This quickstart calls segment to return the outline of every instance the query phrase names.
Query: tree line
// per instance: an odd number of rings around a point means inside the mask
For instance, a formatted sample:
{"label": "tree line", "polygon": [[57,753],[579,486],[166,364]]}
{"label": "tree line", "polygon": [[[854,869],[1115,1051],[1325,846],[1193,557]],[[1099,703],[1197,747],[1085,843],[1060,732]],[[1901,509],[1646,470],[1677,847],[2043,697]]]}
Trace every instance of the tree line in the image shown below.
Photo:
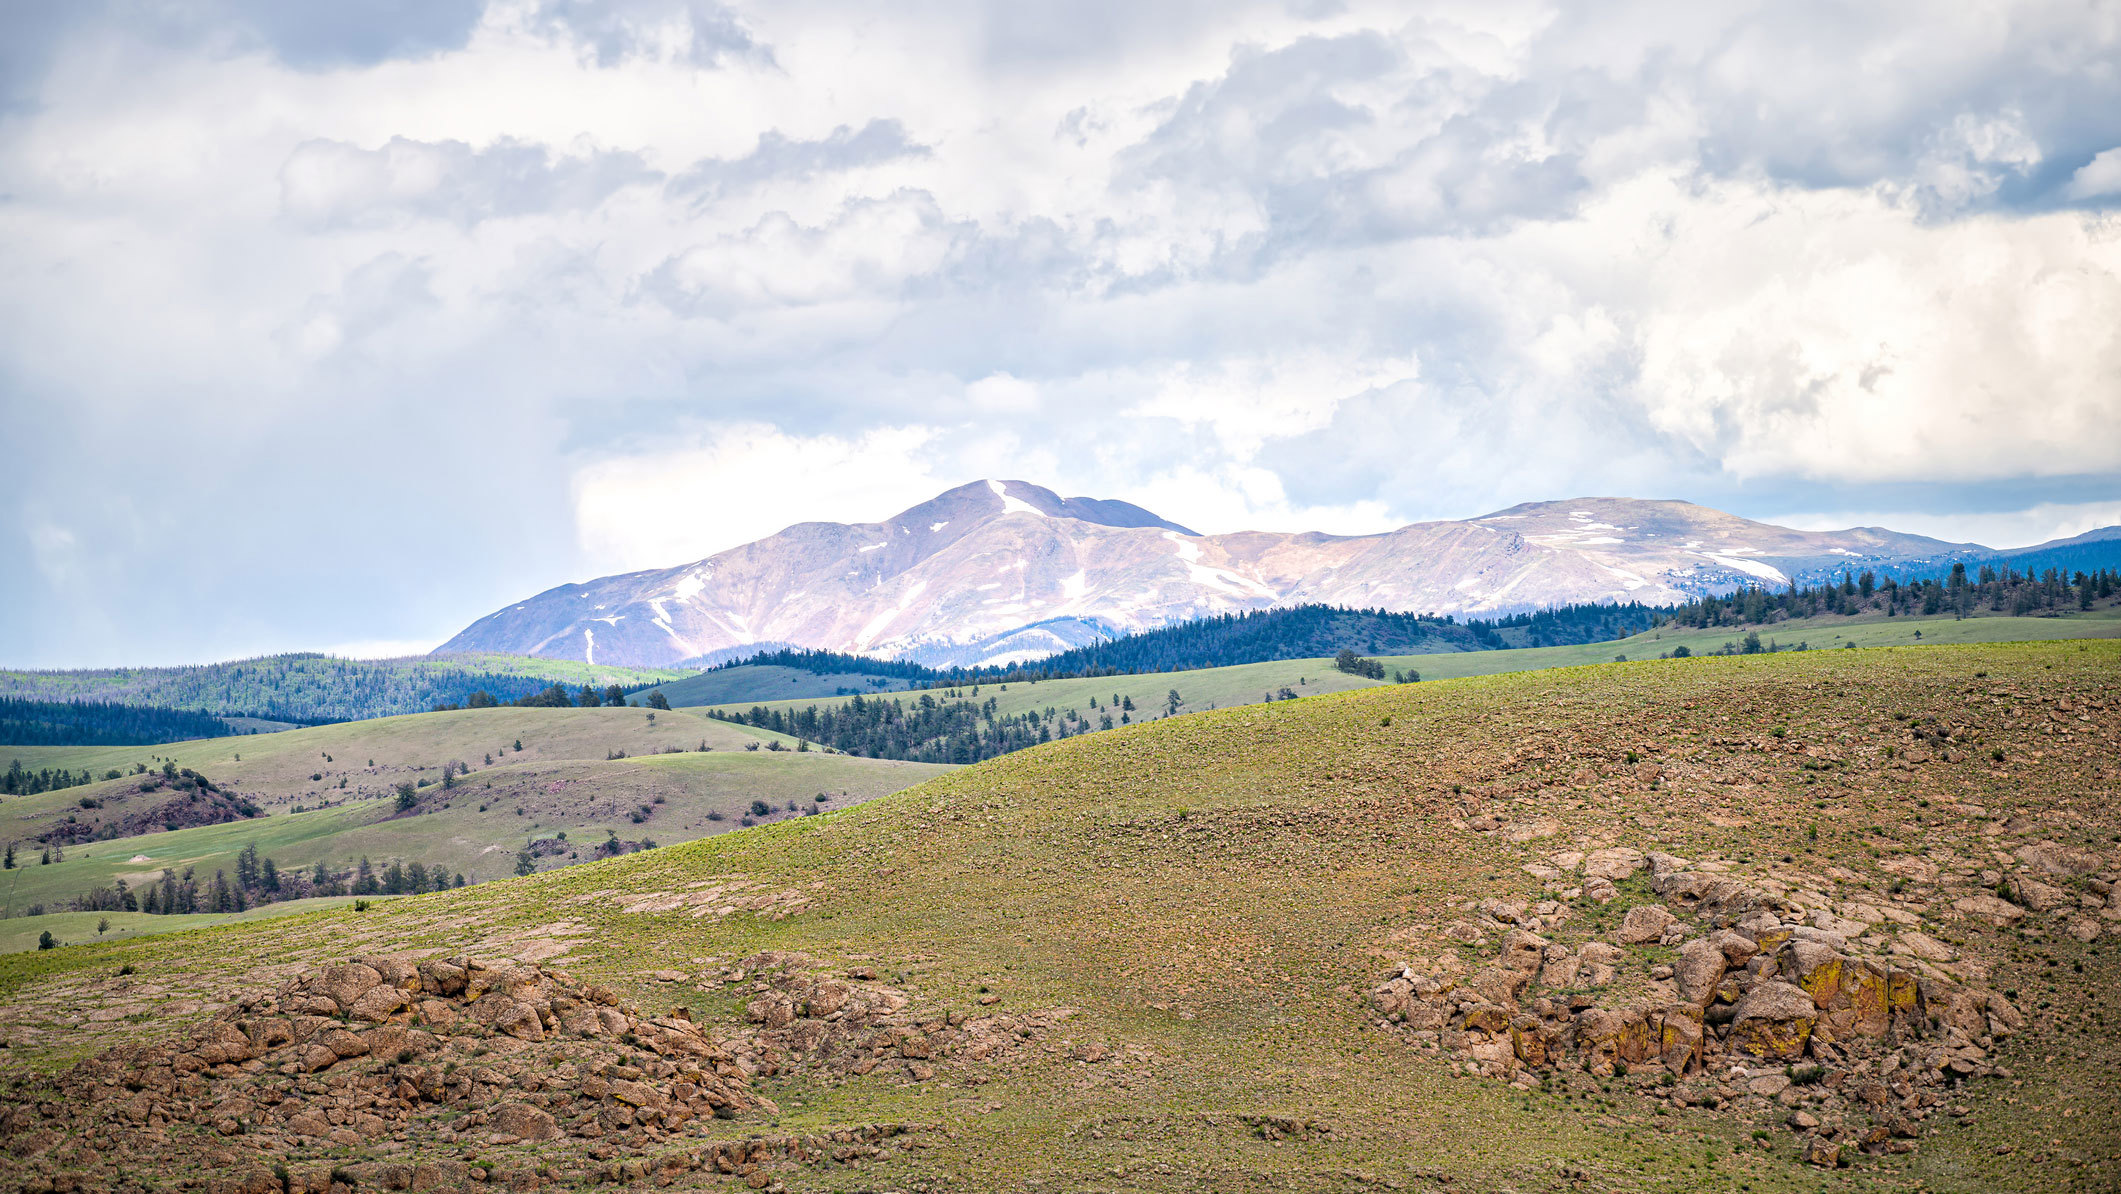
{"label": "tree line", "polygon": [[[345,869],[334,869],[319,861],[309,868],[280,868],[271,857],[261,857],[254,842],[238,852],[233,875],[218,867],[211,879],[202,878],[194,867],[164,869],[159,880],[132,887],[121,879],[76,897],[57,910],[86,911],[130,911],[163,915],[242,912],[264,904],[315,897],[417,894],[463,887],[468,883],[461,871],[452,875],[444,866],[395,859],[380,868],[365,857]],[[37,916],[53,909],[33,904],[23,914]]]}
{"label": "tree line", "polygon": [[[973,763],[1060,738],[1091,732],[1090,720],[1081,711],[1048,709],[1017,714],[1000,714],[997,700],[938,699],[934,693],[924,692],[912,699],[856,695],[842,705],[783,711],[759,705],[746,712],[709,711],[709,717],[797,737],[802,748],[816,742],[851,755],[939,763]],[[1115,697],[1115,705],[1124,700],[1123,720],[1131,721],[1132,699]],[[1110,711],[1104,714],[1102,728],[1112,728]]]}
{"label": "tree line", "polygon": [[1701,628],[1723,625],[1759,625],[1786,619],[1830,615],[1936,616],[1949,613],[1965,619],[1980,610],[2023,616],[2092,608],[2098,602],[2112,599],[2121,577],[2111,568],[2067,577],[2052,567],[2037,576],[2005,566],[1981,565],[1971,575],[1963,562],[1954,564],[1944,577],[1903,580],[1874,570],[1845,570],[1839,581],[1776,590],[1749,586],[1727,595],[1706,597],[1671,609],[1668,620],[1676,625]]}
{"label": "tree line", "polygon": [[[479,666],[477,658],[460,661],[449,657],[351,661],[314,653],[292,653],[230,662],[170,668],[118,668],[65,671],[0,671],[0,694],[44,701],[101,701],[123,706],[205,710],[218,717],[245,716],[304,724],[357,720],[423,711],[443,702],[463,703],[473,691],[484,691],[504,703],[538,693],[561,679],[583,673],[583,665],[538,660],[536,669],[520,673]],[[585,669],[599,680],[632,676],[626,669]]]}
{"label": "tree line", "polygon": [[201,710],[188,710],[149,705],[130,705],[104,700],[82,701],[54,701],[9,697],[0,698],[0,744],[73,746],[155,744],[228,735],[232,731],[226,722]]}
{"label": "tree line", "polygon": [[627,689],[617,684],[608,685],[601,690],[588,684],[572,695],[564,685],[553,683],[544,688],[506,702],[483,690],[475,690],[461,703],[449,702],[436,704],[432,710],[437,712],[501,707],[504,703],[510,707],[528,708],[547,707],[644,707],[655,710],[668,710],[672,707],[661,691],[651,691],[644,701],[630,700]]}
{"label": "tree line", "polygon": [[1258,662],[1331,656],[1343,648],[1382,655],[1589,643],[1626,637],[1657,625],[1662,611],[1637,603],[1575,604],[1494,618],[1459,621],[1455,617],[1313,604],[1213,615],[1170,626],[1126,634],[1019,665],[939,668],[900,660],[883,660],[831,651],[784,649],[718,664],[715,670],[757,665],[789,667],[822,675],[859,673],[908,680],[915,688],[943,688],[975,683],[1008,683],[1187,670]]}

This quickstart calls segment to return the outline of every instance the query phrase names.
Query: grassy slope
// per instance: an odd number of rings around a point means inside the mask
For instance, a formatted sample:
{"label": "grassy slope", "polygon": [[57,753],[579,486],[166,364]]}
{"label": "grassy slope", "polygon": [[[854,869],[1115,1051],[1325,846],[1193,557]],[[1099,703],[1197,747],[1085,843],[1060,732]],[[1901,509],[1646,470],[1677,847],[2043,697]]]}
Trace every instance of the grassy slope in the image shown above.
{"label": "grassy slope", "polygon": [[[615,749],[642,755],[674,746],[692,750],[703,740],[716,750],[737,749],[760,735],[680,711],[658,712],[654,722],[639,708],[557,709],[508,707],[408,715],[304,728],[272,734],[134,747],[0,747],[0,757],[21,759],[25,767],[87,768],[100,775],[109,767],[129,771],[136,762],[156,766],[165,758],[221,781],[295,800],[334,798],[340,777],[349,779],[349,790],[381,792],[423,769],[437,775],[442,763],[459,758],[477,769],[488,752],[515,763],[600,758]],[[67,789],[68,802],[92,789]]]}
{"label": "grassy slope", "polygon": [[[1260,702],[1262,695],[1286,685],[1307,696],[1387,684],[1337,672],[1325,658],[1270,662],[1200,670],[980,687],[979,699],[996,698],[1000,713],[1015,714],[1048,707],[1079,709],[1089,715],[1088,699],[1107,701],[1116,693],[1133,698],[1137,721],[1161,714],[1169,690],[1176,688],[1185,700],[1181,713]],[[2071,614],[2055,618],[1981,617],[1961,621],[1950,618],[1822,618],[1793,621],[1763,630],[1763,637],[1787,646],[1807,641],[1812,649],[1839,648],[1851,641],[1860,647],[1915,644],[1918,629],[1925,645],[2121,636],[2121,606],[2086,615]],[[1621,640],[1595,644],[1380,657],[1389,669],[1418,671],[1425,681],[1609,662],[1619,654],[1631,659],[1655,658],[1682,644],[1698,655],[1742,639],[1746,630],[1722,627],[1705,630],[1660,629]],[[757,703],[784,710],[844,703],[848,697],[727,703],[724,710],[747,710]]]}
{"label": "grassy slope", "polygon": [[[938,699],[949,699],[951,693],[983,702],[992,696],[1004,715],[1051,708],[1081,710],[1095,722],[1096,716],[1087,703],[1093,698],[1106,705],[1116,694],[1131,698],[1136,707],[1133,717],[1137,722],[1161,714],[1169,691],[1176,688],[1185,702],[1181,712],[1201,711],[1259,702],[1264,694],[1286,686],[1305,696],[1376,686],[1377,682],[1335,671],[1327,660],[1293,660],[1245,664],[1212,669],[978,686],[976,698],[973,686],[933,690]],[[834,698],[731,703],[720,708],[744,712],[759,704],[784,710],[844,703],[851,698]],[[1414,658],[1427,660],[1441,657],[1426,655]],[[897,699],[919,699],[917,693]]]}
{"label": "grassy slope", "polygon": [[1609,662],[1622,655],[1632,660],[1656,658],[1683,644],[1696,655],[1721,650],[1724,644],[1741,642],[1749,630],[1758,630],[1764,643],[1771,640],[1786,650],[1804,642],[1811,650],[1857,647],[1940,645],[2121,637],[2121,605],[2087,613],[2073,612],[2055,617],[1980,616],[1968,619],[1866,616],[1854,618],[1832,616],[1788,621],[1771,627],[1660,628],[1621,640],[1603,643],[1444,655],[1421,655],[1384,659],[1389,666],[1417,668],[1426,680]]}
{"label": "grassy slope", "polygon": [[[242,913],[162,916],[127,912],[69,912],[37,917],[0,920],[0,954],[36,949],[41,932],[49,931],[61,945],[117,940],[318,911],[352,907],[354,897],[323,897],[254,908]],[[400,897],[367,897],[374,903]],[[98,923],[108,923],[109,929],[99,932]]]}
{"label": "grassy slope", "polygon": [[[139,748],[35,748],[47,765],[108,767],[171,758],[255,799],[270,816],[71,846],[64,861],[42,866],[30,840],[64,816],[99,819],[170,798],[170,792],[119,797],[134,781],[113,781],[0,801],[0,834],[19,842],[20,868],[0,874],[0,906],[16,914],[33,904],[58,902],[121,878],[134,885],[193,866],[203,878],[233,866],[237,852],[250,843],[284,868],[343,867],[358,859],[419,861],[482,881],[509,873],[525,840],[563,832],[588,848],[611,835],[668,844],[735,828],[755,798],[780,806],[830,793],[829,806],[858,802],[938,775],[945,767],[789,751],[746,751],[764,735],[678,711],[658,712],[654,724],[641,709],[509,709],[412,715],[248,737]],[[401,779],[435,780],[444,761],[465,759],[475,770],[448,793],[429,782],[418,815],[398,816],[390,792]],[[79,808],[83,796],[104,801],[99,811]],[[644,823],[631,820],[643,803],[652,811]],[[687,753],[656,754],[673,745]]]}
{"label": "grassy slope", "polygon": [[[771,699],[815,698],[838,695],[843,688],[870,691],[904,690],[907,680],[859,674],[818,674],[795,668],[764,665],[748,665],[705,672],[662,684],[650,691],[661,691],[674,706],[702,706]],[[872,679],[884,681],[880,687],[871,683]],[[645,700],[646,692],[637,695]]]}
{"label": "grassy slope", "polygon": [[[13,1066],[49,1067],[93,1045],[77,1005],[98,1000],[90,975],[129,961],[176,997],[225,991],[250,968],[371,948],[488,949],[565,938],[572,970],[647,994],[644,972],[778,948],[876,964],[921,1002],[960,1010],[991,989],[1006,1008],[1076,1007],[1069,1035],[1153,1059],[1089,1067],[1057,1052],[1022,1069],[958,1070],[914,1086],[878,1075],[834,1084],[800,1074],[767,1082],[787,1130],[878,1118],[938,1120],[950,1129],[919,1154],[861,1175],[864,1189],[947,1175],[961,1188],[1360,1189],[1373,1179],[1457,1189],[2039,1190],[2111,1188],[2121,1120],[2100,1094],[2121,1070],[2111,1035],[2073,1031],[2121,988],[2121,951],[2054,938],[2031,946],[1968,922],[1953,929],[2039,1016],[2002,1056],[2019,1078],[1963,1089],[1971,1123],[1942,1122],[1913,1158],[1864,1159],[1855,1170],[1816,1172],[1795,1162],[1786,1134],[1755,1150],[1748,1123],[1697,1109],[1653,1116],[1623,1082],[1590,1088],[1584,1103],[1456,1075],[1373,1030],[1361,994],[1464,898],[1524,896],[1519,864],[1548,849],[1617,844],[1868,869],[1890,852],[1985,850],[2005,816],[2110,854],[2121,645],[2098,642],[1655,661],[1424,684],[1189,717],[1014,754],[847,812],[372,910],[0,959]],[[676,890],[709,876],[738,876],[770,889],[804,886],[815,907],[788,920],[619,912],[612,893]],[[1897,767],[1883,749],[1908,738],[1890,712],[1973,719],[2007,760]],[[1480,803],[1495,812],[1552,814],[1561,830],[1533,847],[1466,832],[1457,818]],[[1333,1127],[1333,1139],[1263,1141],[1230,1117],[1246,1113],[1313,1118]],[[1617,756],[1636,749],[1675,765],[1675,781],[1646,793]],[[679,994],[702,1020],[730,1024],[735,1005],[719,989]],[[846,1174],[813,1168],[783,1175],[792,1190],[845,1188]],[[2106,702],[2096,718],[2049,708],[2060,695]],[[1847,753],[1847,767],[1815,773],[1803,748]],[[1945,812],[1945,797],[1981,805],[1991,821]],[[2038,1140],[2042,1164],[1998,1150]]]}

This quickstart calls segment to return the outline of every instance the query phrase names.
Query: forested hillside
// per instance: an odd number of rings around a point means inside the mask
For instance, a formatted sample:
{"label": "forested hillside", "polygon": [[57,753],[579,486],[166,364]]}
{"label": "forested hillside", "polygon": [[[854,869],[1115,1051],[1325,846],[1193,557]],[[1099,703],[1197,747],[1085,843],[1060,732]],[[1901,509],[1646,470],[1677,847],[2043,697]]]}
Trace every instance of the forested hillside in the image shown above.
{"label": "forested hillside", "polygon": [[1021,664],[982,668],[936,668],[901,660],[883,660],[831,651],[782,649],[719,665],[714,671],[764,665],[795,669],[822,675],[858,674],[907,680],[917,687],[951,686],[969,682],[1009,682],[1200,669],[1270,661],[1331,657],[1344,649],[1372,655],[1402,655],[1581,644],[1621,639],[1656,625],[1663,612],[1643,605],[1577,605],[1490,620],[1461,621],[1448,617],[1311,604],[1214,616],[1114,638]]}
{"label": "forested hillside", "polygon": [[1578,605],[1490,620],[1458,621],[1452,618],[1372,609],[1349,609],[1315,604],[1210,617],[1135,634],[1057,654],[1021,667],[949,674],[944,682],[975,676],[1015,679],[1185,670],[1278,660],[1331,657],[1344,648],[1371,655],[1400,655],[1575,644],[1623,638],[1651,627],[1661,613],[1643,605]]}
{"label": "forested hillside", "polygon": [[200,711],[153,706],[126,705],[105,701],[43,701],[0,697],[0,745],[126,745],[162,743],[227,735],[231,728],[220,719]]}
{"label": "forested hillside", "polygon": [[103,702],[197,710],[216,715],[238,715],[301,723],[354,720],[424,711],[441,704],[464,703],[478,690],[505,701],[534,695],[555,684],[635,687],[686,674],[673,671],[596,666],[564,661],[495,655],[435,656],[382,660],[350,660],[309,652],[185,667],[88,669],[71,671],[0,671],[0,696],[51,702]]}
{"label": "forested hillside", "polygon": [[1871,572],[1845,573],[1838,583],[1777,591],[1755,587],[1682,605],[1668,613],[1669,620],[1681,626],[1753,625],[1822,615],[1971,616],[1982,612],[2022,616],[2090,609],[2113,598],[2121,583],[2121,574],[2106,569],[2067,576],[2052,567],[2039,574],[1983,565],[1970,575],[1964,564],[1954,564],[1945,577],[1905,581]]}

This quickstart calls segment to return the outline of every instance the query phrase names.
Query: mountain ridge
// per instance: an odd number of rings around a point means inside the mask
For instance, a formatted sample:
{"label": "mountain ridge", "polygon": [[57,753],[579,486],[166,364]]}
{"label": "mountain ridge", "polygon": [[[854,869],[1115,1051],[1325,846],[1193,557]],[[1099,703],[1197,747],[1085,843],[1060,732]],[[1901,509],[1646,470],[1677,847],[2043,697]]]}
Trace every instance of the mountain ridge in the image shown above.
{"label": "mountain ridge", "polygon": [[877,523],[806,522],[693,562],[560,585],[478,619],[436,652],[490,651],[631,666],[664,666],[761,644],[831,649],[945,665],[1019,662],[1131,632],[1220,613],[1311,603],[1448,615],[1495,616],[1581,602],[1677,604],[1750,584],[1787,585],[1853,568],[1920,568],[2000,553],[1993,549],[1872,527],[1809,532],[1757,522],[1686,501],[1599,497],[1523,503],[1467,519],[1420,522],[1373,535],[1259,531],[1203,534],[1125,501],[1071,497],[1019,480],[982,480],[960,485]]}

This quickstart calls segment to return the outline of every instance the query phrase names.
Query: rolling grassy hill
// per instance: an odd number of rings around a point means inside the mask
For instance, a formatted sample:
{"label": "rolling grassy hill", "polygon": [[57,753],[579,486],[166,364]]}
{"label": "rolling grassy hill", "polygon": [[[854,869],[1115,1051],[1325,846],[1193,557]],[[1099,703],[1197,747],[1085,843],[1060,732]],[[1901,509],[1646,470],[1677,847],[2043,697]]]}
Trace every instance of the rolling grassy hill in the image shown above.
{"label": "rolling grassy hill", "polygon": [[855,691],[868,693],[905,690],[910,682],[900,678],[858,673],[817,673],[797,668],[771,665],[742,665],[711,670],[679,680],[666,682],[637,694],[644,699],[648,692],[660,691],[673,706],[706,706],[757,700],[828,697]]}
{"label": "rolling grassy hill", "polygon": [[[721,1181],[680,1154],[713,1141],[825,1139],[809,1162],[772,1156],[755,1172],[787,1189],[2109,1191],[2121,1175],[2121,1112],[2105,1094],[2121,1072],[2121,1045],[2099,1025],[2121,989],[2121,952],[2106,897],[2120,872],[2121,645],[2106,640],[1659,660],[1465,678],[1230,709],[1056,742],[826,816],[382,906],[0,958],[0,1022],[15,1099],[56,1107],[42,1076],[137,1033],[151,1007],[201,1014],[306,966],[368,951],[544,959],[646,1006],[671,1006],[752,1060],[749,1082],[770,1104],[603,1146],[569,1127],[555,1141],[529,1146],[448,1128],[461,1122],[417,1104],[398,1141],[292,1135],[279,1128],[130,1137],[74,1155],[56,1129],[16,1164],[43,1176],[66,1169],[238,1173],[281,1160],[301,1172],[387,1155],[401,1162],[468,1157],[566,1183],[663,1173],[688,1187]],[[2016,1033],[1983,1034],[1978,1055],[1906,1135],[1856,1136],[1821,1169],[1799,1158],[1837,1125],[1897,1096],[1856,1041],[1793,1086],[1780,1065],[1680,1074],[1658,1065],[1480,1075],[1446,1033],[1441,1050],[1379,1017],[1371,991],[1401,968],[1486,965],[1497,938],[1530,927],[1560,943],[1624,934],[1659,903],[1639,870],[1606,903],[1573,874],[1588,850],[1627,849],[1684,857],[1653,863],[1776,895],[1790,915],[1864,932],[1879,950],[1918,925],[1952,974],[1984,975],[2024,1011]],[[823,1012],[775,1012],[776,977],[792,969],[904,1000],[899,1034],[866,1043],[837,1035]],[[1674,950],[1651,943],[1617,951],[1615,991],[1560,991],[1590,1001],[1668,991]],[[831,1133],[854,1123],[907,1124],[903,1147],[862,1160],[859,1173],[829,1161]],[[525,1057],[559,1109],[577,1097],[565,1074],[536,1059],[573,1046],[507,1042],[485,1066]],[[2037,915],[1992,893],[2006,886],[2023,898],[2062,886],[2072,898]],[[437,1047],[476,1065],[485,1039],[446,1032]],[[772,1046],[789,1014],[821,1044]],[[2034,868],[2028,859],[2089,859],[2074,879]],[[1792,1133],[1793,1107],[1823,1121],[1813,1138]],[[266,1077],[296,1098],[314,1079]],[[981,1050],[935,1051],[967,1032]]]}
{"label": "rolling grassy hill", "polygon": [[[1134,701],[1136,722],[1161,716],[1169,692],[1175,688],[1184,700],[1181,713],[1257,703],[1285,686],[1303,696],[1390,684],[1336,671],[1328,658],[1278,661],[1190,671],[982,685],[977,700],[995,699],[1000,714],[1019,714],[1052,708],[1090,713],[1090,699],[1109,704],[1117,694]],[[2121,637],[2121,607],[2046,617],[1982,616],[1959,620],[1948,617],[1825,617],[1788,621],[1762,630],[1762,637],[1788,649],[1803,641],[1813,650],[1845,647],[1932,645]],[[1377,657],[1391,671],[1418,672],[1425,681],[1608,662],[1620,656],[1633,660],[1659,657],[1684,644],[1693,654],[1708,654],[1742,641],[1749,628],[1718,627],[1701,630],[1665,627],[1623,639],[1591,644]],[[782,711],[846,703],[847,697],[725,702],[719,709],[738,713],[759,704]],[[933,690],[939,698],[952,693],[970,697],[973,686]]]}
{"label": "rolling grassy hill", "polygon": [[[670,844],[738,827],[760,800],[774,807],[763,819],[849,804],[920,782],[944,768],[810,752],[744,749],[771,737],[675,710],[498,708],[421,714],[147,748],[11,748],[0,753],[37,765],[130,771],[136,765],[189,767],[257,803],[267,816],[67,845],[63,860],[43,865],[37,838],[67,820],[97,825],[171,798],[170,789],[140,794],[130,773],[125,778],[0,801],[4,840],[16,842],[21,866],[0,874],[0,905],[15,916],[121,880],[136,888],[169,870],[193,868],[203,877],[234,868],[237,853],[251,845],[283,870],[347,867],[357,859],[418,861],[477,882],[508,875],[528,840],[566,835],[567,851],[540,856],[543,867],[594,857],[605,840]],[[404,814],[396,808],[395,785],[408,781],[421,785],[416,809]],[[473,769],[446,791],[438,782],[442,766],[461,759]],[[38,917],[4,924],[34,944]],[[156,916],[138,926],[176,928],[187,918]],[[301,910],[306,900],[263,908],[263,914]]]}

